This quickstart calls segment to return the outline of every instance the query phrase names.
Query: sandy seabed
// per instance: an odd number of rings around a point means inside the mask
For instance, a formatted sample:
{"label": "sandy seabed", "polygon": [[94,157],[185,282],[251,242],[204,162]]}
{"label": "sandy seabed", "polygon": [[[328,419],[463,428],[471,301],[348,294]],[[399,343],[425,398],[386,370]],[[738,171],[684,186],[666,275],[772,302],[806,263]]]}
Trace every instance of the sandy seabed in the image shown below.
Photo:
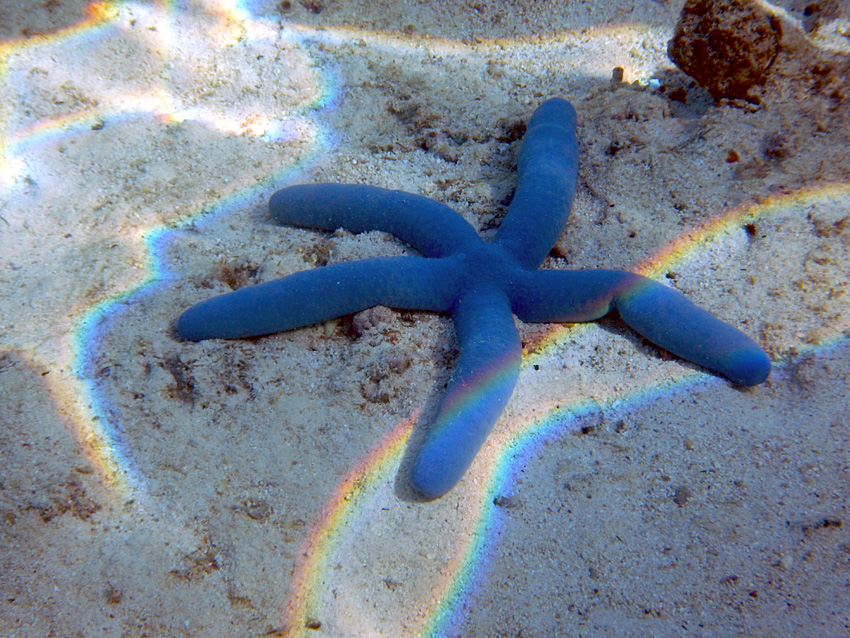
{"label": "sandy seabed", "polygon": [[[394,2],[314,0],[295,2],[47,2],[27,10],[0,1],[0,160],[0,636],[266,636],[403,637],[850,636],[850,340],[850,156],[849,9],[825,2],[822,17],[791,0],[771,9],[784,26],[783,48],[751,100],[716,100],[670,62],[665,53],[683,2]],[[521,130],[536,105],[553,94],[569,98],[578,110],[581,166],[574,213],[544,268],[617,268],[642,272],[670,285],[759,341],[776,364],[766,384],[743,390],[651,346],[613,317],[590,325],[520,325],[526,356],[512,401],[462,484],[437,502],[415,500],[406,484],[408,463],[449,376],[456,350],[447,317],[385,309],[262,339],[181,343],[170,330],[183,308],[216,294],[328,263],[414,252],[385,233],[319,233],[274,225],[264,209],[270,193],[286,184],[323,181],[366,183],[423,194],[450,205],[486,237],[492,235],[511,197]]]}

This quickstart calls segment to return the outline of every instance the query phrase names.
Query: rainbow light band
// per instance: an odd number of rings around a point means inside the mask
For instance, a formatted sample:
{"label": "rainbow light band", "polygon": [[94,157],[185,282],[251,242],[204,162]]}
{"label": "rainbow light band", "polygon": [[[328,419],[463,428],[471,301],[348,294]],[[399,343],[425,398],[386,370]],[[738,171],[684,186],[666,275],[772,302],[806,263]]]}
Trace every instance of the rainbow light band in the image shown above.
{"label": "rainbow light band", "polygon": [[117,14],[121,3],[110,0],[99,0],[89,4],[84,7],[85,18],[73,25],[47,33],[31,35],[0,41],[0,58],[4,58],[10,53],[24,49],[32,48],[56,41],[63,41],[79,35],[89,35],[99,27],[113,19]]}
{"label": "rainbow light band", "polygon": [[[466,501],[469,523],[462,529],[452,530],[456,541],[452,558],[443,568],[452,575],[443,578],[434,598],[423,603],[430,615],[425,621],[411,626],[406,636],[436,637],[446,634],[459,619],[455,617],[459,602],[476,589],[475,585],[486,573],[489,539],[493,538],[500,521],[499,508],[491,506],[495,497],[508,493],[521,459],[550,435],[560,432],[583,415],[613,405],[623,408],[699,382],[708,375],[702,372],[684,371],[672,377],[660,375],[654,379],[624,390],[612,389],[591,399],[580,397],[545,407],[541,415],[531,419],[520,416],[508,420],[495,430],[473,468],[478,480],[469,480]],[[309,636],[310,610],[315,608],[325,580],[324,576],[350,520],[369,505],[368,491],[360,486],[377,486],[398,469],[415,417],[400,424],[359,461],[324,507],[303,547],[304,558],[297,568],[284,613],[284,624],[290,636]],[[850,198],[850,185],[836,182],[811,190],[802,189],[791,193],[774,195],[761,202],[746,202],[686,233],[641,264],[637,270],[643,274],[657,277],[693,257],[708,242],[750,221],[770,216],[794,205],[811,206],[836,197]],[[593,328],[590,323],[554,327],[523,361],[523,368],[556,357],[564,344]],[[848,325],[834,325],[832,334],[810,348],[822,348],[838,342]],[[379,628],[373,628],[367,635],[384,636]]]}
{"label": "rainbow light band", "polygon": [[158,226],[139,231],[146,258],[145,277],[127,288],[104,299],[85,311],[76,322],[72,337],[73,371],[81,386],[81,398],[84,404],[88,404],[87,417],[78,421],[78,439],[92,442],[83,448],[99,471],[104,482],[119,489],[138,491],[144,484],[144,478],[133,462],[131,452],[120,436],[120,424],[112,421],[107,417],[113,410],[96,388],[97,371],[90,366],[100,340],[99,335],[118,314],[141,295],[155,294],[175,278],[165,258],[166,249],[174,233],[197,223],[209,224],[238,210],[244,209],[247,201],[255,200],[270,189],[272,184],[287,181],[324,148],[324,136],[317,131],[312,151],[295,164],[283,167],[259,183],[235,192],[219,202],[212,211],[202,205],[178,224],[166,227]]}
{"label": "rainbow light band", "polygon": [[[435,602],[428,607],[429,619],[415,626],[416,635],[437,636],[451,625],[456,604],[474,585],[483,572],[487,543],[499,521],[489,503],[512,483],[516,461],[549,432],[558,430],[584,410],[599,409],[599,396],[594,403],[581,398],[559,407],[550,406],[544,415],[534,419],[515,418],[500,427],[488,449],[498,451],[485,455],[479,466],[485,479],[471,489],[469,502],[470,522],[456,548]],[[134,295],[170,278],[161,257],[171,229],[157,228],[141,231],[149,260],[147,276],[127,290],[102,301],[82,316],[73,335],[74,373],[84,386],[79,392],[72,383],[54,378],[47,381],[50,394],[60,404],[82,403],[78,414],[70,416],[79,445],[93,461],[106,484],[122,489],[137,489],[143,478],[136,472],[115,426],[103,417],[110,409],[98,400],[88,357],[106,318]],[[305,620],[320,593],[322,577],[348,526],[380,484],[396,471],[416,416],[399,424],[352,468],[327,502],[303,546],[305,559],[297,566],[284,616],[293,633],[305,633]],[[29,145],[43,137],[70,133],[106,117],[149,113],[166,120],[194,118],[219,126],[224,133],[277,134],[269,122],[246,123],[237,118],[219,117],[202,109],[178,110],[171,105],[168,96],[154,92],[129,97],[117,107],[68,114],[55,120],[38,122],[4,136],[0,152],[0,174],[6,174],[8,163],[14,165]],[[758,219],[792,203],[808,205],[822,197],[847,196],[850,189],[846,184],[834,184],[812,191],[801,190],[790,194],[777,194],[760,203],[741,205],[691,231],[642,264],[638,271],[654,277],[696,253],[705,242],[748,219]],[[15,51],[83,35],[89,36],[106,27],[125,3],[95,2],[86,8],[87,17],[78,24],[50,34],[3,42],[0,46],[0,58]],[[590,328],[585,326],[557,327],[524,359],[523,366],[557,355],[565,341]],[[614,392],[601,400],[632,401],[650,397],[672,384],[668,378],[622,393]],[[281,177],[277,176],[261,185],[241,191],[226,200],[216,211],[224,213]],[[307,27],[292,29],[306,39],[349,40],[364,34],[339,31],[326,36]],[[233,2],[221,10],[222,20],[247,21],[243,4]],[[818,343],[797,349],[814,349],[839,340],[847,325],[833,325],[833,332]],[[431,42],[427,45],[445,53],[465,53],[449,42]],[[687,372],[673,382],[679,384],[694,382],[702,375]],[[398,40],[376,36],[373,44],[395,48]],[[154,5],[167,11],[176,11],[179,5],[171,0]],[[185,223],[208,212],[200,207]]]}
{"label": "rainbow light band", "polygon": [[284,615],[284,619],[301,618],[304,625],[315,605],[319,587],[315,581],[315,575],[322,573],[328,566],[328,561],[339,543],[342,534],[355,512],[357,500],[367,498],[381,481],[391,474],[401,456],[419,414],[418,412],[400,423],[352,468],[336,488],[313,525],[299,552],[303,559],[296,567],[290,589],[290,594]]}
{"label": "rainbow light band", "polygon": [[[280,182],[287,181],[331,144],[325,132],[300,114],[310,108],[326,106],[332,98],[332,86],[325,84],[310,87],[309,99],[288,114],[252,114],[247,118],[199,106],[180,108],[163,80],[129,90],[125,87],[107,91],[99,105],[85,105],[48,118],[22,122],[16,130],[3,130],[0,139],[0,183],[13,185],[26,172],[38,175],[38,165],[27,167],[37,155],[38,146],[92,131],[93,125],[137,118],[154,118],[165,124],[193,119],[226,136],[250,135],[272,143],[292,139],[305,140],[307,149],[293,162],[216,202],[214,210],[200,202],[176,223],[143,226],[119,239],[140,247],[146,263],[114,286],[112,293],[89,306],[68,309],[73,318],[67,339],[63,340],[57,361],[44,363],[53,374],[42,376],[48,393],[79,447],[93,465],[102,482],[117,496],[142,496],[146,479],[132,461],[132,454],[121,436],[121,424],[114,421],[112,407],[97,389],[97,372],[92,363],[103,327],[140,294],[152,294],[173,277],[165,260],[165,249],[173,233],[198,221],[207,224],[237,209],[244,209],[246,201],[256,199]],[[173,54],[184,6],[174,0],[160,0],[151,5],[110,1],[94,2],[85,8],[86,17],[78,23],[49,33],[4,41],[0,46],[0,63],[10,56],[44,47],[83,45],[121,29],[127,13],[156,25],[156,53],[166,62]],[[230,46],[240,37],[277,40],[281,37],[276,25],[253,20],[237,2],[225,2],[212,9],[212,22],[223,30],[221,47]],[[215,28],[203,33],[205,39],[216,36]],[[44,357],[34,352],[29,357],[40,362]],[[0,66],[0,72],[9,73],[9,64]],[[17,349],[29,351],[24,344]]]}

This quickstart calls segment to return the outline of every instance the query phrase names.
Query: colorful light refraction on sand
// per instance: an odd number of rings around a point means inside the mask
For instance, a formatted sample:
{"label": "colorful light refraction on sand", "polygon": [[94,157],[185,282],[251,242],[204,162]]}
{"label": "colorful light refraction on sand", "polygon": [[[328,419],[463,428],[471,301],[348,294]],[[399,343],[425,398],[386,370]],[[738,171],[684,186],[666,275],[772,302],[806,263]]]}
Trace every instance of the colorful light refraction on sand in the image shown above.
{"label": "colorful light refraction on sand", "polygon": [[[456,540],[451,557],[442,568],[443,575],[420,601],[411,601],[409,608],[420,613],[409,618],[406,636],[434,637],[442,636],[455,620],[454,612],[465,598],[475,593],[477,579],[485,575],[488,556],[502,516],[493,499],[511,493],[517,470],[532,451],[553,434],[574,428],[583,415],[611,402],[623,409],[634,403],[647,402],[707,378],[704,372],[684,371],[674,378],[664,375],[641,382],[624,391],[612,389],[607,394],[556,405],[535,404],[535,414],[506,417],[491,434],[491,444],[485,447],[473,470],[479,472],[458,506],[464,509],[463,526],[452,531]],[[401,423],[355,466],[324,507],[303,546],[284,613],[283,625],[292,629],[291,635],[310,635],[309,622],[328,592],[329,573],[346,543],[355,543],[354,537],[368,527],[369,512],[380,506],[399,467],[415,417]],[[638,272],[655,278],[673,269],[688,270],[689,261],[700,258],[708,245],[742,236],[746,224],[780,215],[791,208],[811,206],[850,195],[850,185],[836,184],[772,197],[760,203],[745,203],[685,233],[639,267]],[[597,327],[587,324],[553,328],[523,360],[523,374],[531,367],[558,358],[566,343]],[[793,344],[797,351],[828,348],[839,340],[850,325],[850,313],[841,324],[832,325],[820,341],[804,346]],[[379,628],[371,626],[372,635],[384,635]]]}

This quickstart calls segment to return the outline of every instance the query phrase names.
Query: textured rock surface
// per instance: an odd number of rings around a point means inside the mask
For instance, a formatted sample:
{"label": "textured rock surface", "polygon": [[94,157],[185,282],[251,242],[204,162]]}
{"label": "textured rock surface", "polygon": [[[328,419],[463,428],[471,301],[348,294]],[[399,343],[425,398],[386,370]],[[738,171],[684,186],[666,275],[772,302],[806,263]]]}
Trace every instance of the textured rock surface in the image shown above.
{"label": "textured rock surface", "polygon": [[683,8],[674,37],[668,44],[668,55],[677,66],[710,92],[714,98],[746,98],[749,90],[754,84],[761,84],[780,49],[781,25],[755,3],[747,0],[688,0]]}

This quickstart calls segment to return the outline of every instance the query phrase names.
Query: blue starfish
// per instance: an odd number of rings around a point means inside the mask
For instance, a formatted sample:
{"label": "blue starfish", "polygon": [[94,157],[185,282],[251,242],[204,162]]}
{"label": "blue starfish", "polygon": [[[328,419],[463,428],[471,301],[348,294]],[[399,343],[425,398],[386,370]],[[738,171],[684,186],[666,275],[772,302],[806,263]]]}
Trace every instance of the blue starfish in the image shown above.
{"label": "blue starfish", "polygon": [[177,336],[189,340],[250,337],[285,331],[356,312],[379,304],[396,308],[451,313],[459,341],[459,358],[434,420],[414,460],[411,476],[413,486],[427,498],[441,497],[461,479],[506,405],[518,378],[522,348],[513,315],[526,322],[580,322],[596,320],[616,308],[625,323],[652,342],[682,358],[721,373],[737,384],[750,387],[766,380],[771,362],[761,347],[743,333],[689,302],[681,293],[639,275],[615,270],[565,271],[537,270],[555,243],[570,214],[578,173],[578,148],[575,111],[568,101],[557,97],[544,102],[530,119],[519,156],[517,186],[509,211],[491,243],[485,242],[465,220],[447,206],[422,196],[368,186],[333,184],[296,185],[276,192],[270,199],[270,213],[280,223],[332,231],[342,227],[354,232],[380,230],[393,234],[425,255],[368,259],[312,269],[206,300],[186,310],[176,323]]}

